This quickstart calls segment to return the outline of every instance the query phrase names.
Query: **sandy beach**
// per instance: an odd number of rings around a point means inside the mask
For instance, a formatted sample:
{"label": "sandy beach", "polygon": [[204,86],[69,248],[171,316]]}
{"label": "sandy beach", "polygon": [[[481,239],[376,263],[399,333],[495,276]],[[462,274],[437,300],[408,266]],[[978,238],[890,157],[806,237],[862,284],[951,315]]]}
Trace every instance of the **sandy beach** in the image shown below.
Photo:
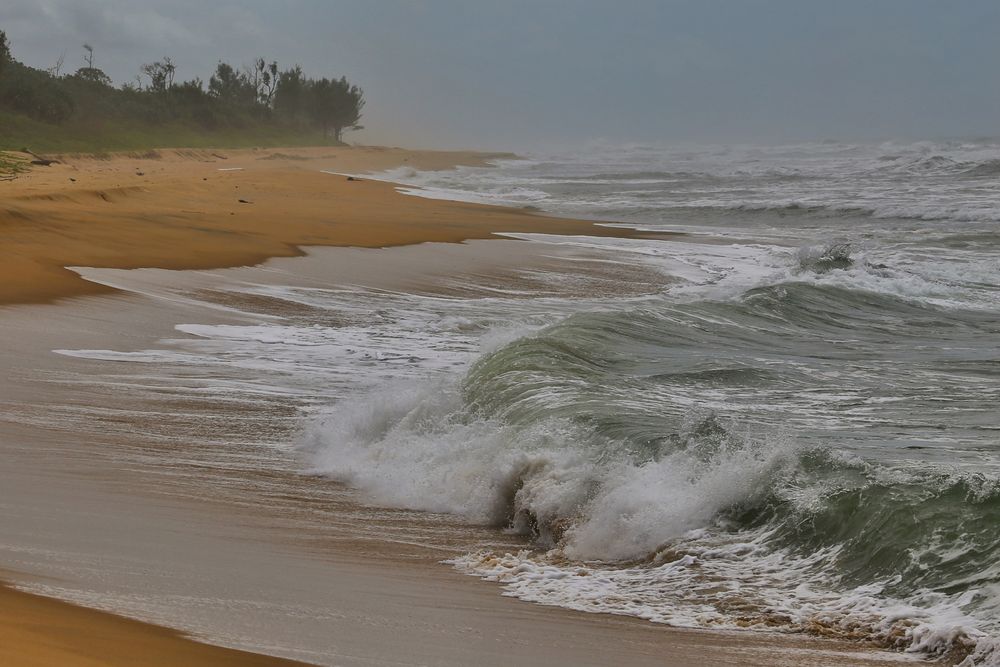
{"label": "sandy beach", "polygon": [[[342,485],[302,473],[302,461],[273,445],[296,430],[294,406],[275,397],[251,411],[189,401],[164,391],[144,397],[90,381],[99,375],[126,384],[140,376],[113,363],[51,353],[65,349],[142,351],[186,321],[234,323],[242,320],[220,300],[214,312],[176,295],[266,277],[271,271],[307,286],[351,285],[400,292],[482,282],[511,285],[511,268],[558,267],[569,276],[619,271],[608,279],[642,290],[649,276],[641,270],[513,240],[488,240],[500,231],[600,236],[637,236],[629,231],[520,210],[402,196],[388,183],[324,172],[365,173],[401,166],[428,169],[485,164],[492,155],[369,148],[320,148],[250,151],[159,151],[155,155],[59,156],[61,163],[0,184],[0,330],[5,380],[0,385],[0,577],[14,588],[0,586],[0,661],[5,665],[276,665],[301,663],[329,665],[705,665],[894,665],[907,658],[848,641],[779,634],[676,629],[635,619],[534,605],[500,595],[498,587],[460,574],[439,562],[480,545],[516,550],[524,543],[494,529],[412,511],[378,509]],[[254,433],[237,449],[242,429]]]}
{"label": "sandy beach", "polygon": [[557,231],[564,234],[621,235],[623,230],[611,230],[588,223],[549,218],[544,221],[530,212],[466,204],[449,205],[396,196],[390,183],[351,179],[323,171],[353,173],[377,171],[399,166],[430,170],[459,164],[482,165],[490,154],[370,148],[320,148],[287,150],[191,151],[166,150],[134,155],[93,156],[55,156],[62,163],[38,169],[3,185],[0,219],[4,235],[3,262],[0,275],[0,303],[37,302],[102,291],[99,286],[80,280],[67,266],[130,268],[200,269],[255,264],[267,258],[299,255],[303,245],[382,247],[433,241],[454,242],[491,236],[494,231]]}

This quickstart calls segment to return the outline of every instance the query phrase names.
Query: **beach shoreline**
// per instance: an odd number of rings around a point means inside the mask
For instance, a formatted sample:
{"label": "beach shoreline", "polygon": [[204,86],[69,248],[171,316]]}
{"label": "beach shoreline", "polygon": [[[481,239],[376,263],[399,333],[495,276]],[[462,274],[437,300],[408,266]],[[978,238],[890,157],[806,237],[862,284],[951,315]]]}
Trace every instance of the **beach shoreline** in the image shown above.
{"label": "beach shoreline", "polygon": [[401,166],[436,171],[460,165],[483,166],[500,154],[327,147],[311,149],[242,150],[167,150],[105,156],[69,155],[50,167],[40,167],[11,181],[0,183],[0,223],[5,241],[0,253],[0,303],[37,303],[107,290],[83,280],[65,267],[204,269],[258,264],[270,257],[301,256],[303,246],[389,247],[424,242],[452,242],[493,237],[495,232],[543,232],[600,236],[651,236],[627,230],[601,227],[594,223],[541,216],[527,210],[398,196],[393,183],[343,176],[347,173],[375,172]]}
{"label": "beach shoreline", "polygon": [[[492,238],[497,232],[543,232],[563,234],[629,236],[629,230],[541,216],[525,211],[406,197],[390,184],[326,173],[320,170],[356,173],[409,165],[422,170],[485,162],[478,154],[322,148],[295,152],[225,151],[225,162],[212,154],[176,152],[152,158],[124,156],[109,160],[80,157],[0,186],[3,203],[0,219],[11,238],[0,279],[0,319],[10,337],[5,364],[14,370],[0,397],[9,406],[63,400],[49,395],[30,374],[71,363],[49,351],[71,344],[140,345],[169,331],[167,320],[157,321],[155,300],[114,290],[108,283],[85,279],[64,267],[203,269],[256,264],[270,257],[302,256],[302,246],[397,247],[392,251],[342,249],[343,264],[361,272],[370,252],[408,279],[455,264],[457,255],[442,252],[432,244]],[[419,548],[324,538],[309,546],[290,544],[282,522],[293,515],[263,512],[224,498],[198,518],[196,529],[184,528],[199,504],[182,498],[152,495],[148,470],[99,470],[86,442],[66,443],[63,435],[22,425],[0,425],[0,445],[7,460],[4,504],[24,511],[8,528],[25,539],[20,551],[6,549],[4,556],[26,552],[30,541],[63,532],[68,524],[36,529],[36,520],[80,502],[80,540],[91,529],[107,529],[108,539],[123,539],[120,527],[104,525],[106,516],[136,528],[155,520],[139,532],[155,546],[178,540],[207,576],[222,573],[235,554],[246,559],[247,571],[287,577],[291,605],[295,588],[322,579],[321,592],[355,613],[324,619],[346,648],[333,657],[289,656],[326,664],[467,664],[476,657],[481,664],[603,664],[613,657],[634,664],[887,664],[900,658],[854,644],[801,637],[675,629],[631,619],[545,608],[499,596],[498,589],[440,566],[432,553]],[[79,607],[64,608],[44,598],[2,590],[0,600],[12,619],[36,609],[41,618],[60,614],[80,634],[110,622],[129,638],[155,634],[161,664],[277,664],[243,654],[206,654],[204,663],[191,656],[204,646],[175,633]],[[30,647],[54,648],[56,640],[3,623],[0,634],[14,664],[43,664],[52,657],[30,658]],[[72,651],[58,655],[62,665],[131,664],[107,651],[93,658]],[[552,261],[512,249],[520,242],[492,242],[500,249],[495,265]],[[316,478],[295,481],[332,509],[340,508]],[[7,561],[7,580],[26,581],[46,575],[43,562],[32,574]],[[298,577],[278,573],[280,557],[302,568]],[[61,458],[53,470],[37,471],[53,451]],[[32,516],[26,506],[39,499],[43,487],[47,497]],[[71,329],[81,320],[91,320],[84,335]],[[116,508],[123,498],[131,500],[128,512]],[[144,553],[136,551],[128,564],[140,563]],[[68,297],[78,297],[53,306],[39,305]],[[115,461],[106,450],[99,460]]]}

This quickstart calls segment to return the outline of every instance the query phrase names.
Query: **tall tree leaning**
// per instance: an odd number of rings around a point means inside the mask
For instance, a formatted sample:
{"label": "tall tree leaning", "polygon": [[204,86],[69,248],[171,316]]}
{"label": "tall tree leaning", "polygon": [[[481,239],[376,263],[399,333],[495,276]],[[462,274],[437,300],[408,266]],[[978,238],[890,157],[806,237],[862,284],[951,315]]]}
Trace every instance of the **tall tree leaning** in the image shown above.
{"label": "tall tree leaning", "polygon": [[361,129],[358,124],[365,102],[362,88],[349,83],[345,76],[338,79],[330,79],[324,78],[313,80],[309,83],[309,114],[314,123],[321,128],[325,137],[332,133],[335,140],[341,142],[344,129]]}
{"label": "tall tree leaning", "polygon": [[10,50],[6,35],[4,31],[0,30],[0,74],[1,76],[7,62],[10,58]]}

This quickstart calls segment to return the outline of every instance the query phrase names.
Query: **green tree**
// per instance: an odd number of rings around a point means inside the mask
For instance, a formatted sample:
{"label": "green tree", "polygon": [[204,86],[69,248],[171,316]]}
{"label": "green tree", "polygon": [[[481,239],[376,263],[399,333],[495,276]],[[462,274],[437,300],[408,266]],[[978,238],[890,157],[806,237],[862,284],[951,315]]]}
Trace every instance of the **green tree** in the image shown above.
{"label": "green tree", "polygon": [[0,29],[0,75],[2,75],[6,65],[11,57],[9,45],[5,32]]}
{"label": "green tree", "polygon": [[363,92],[358,86],[350,84],[344,76],[339,79],[318,79],[311,82],[310,89],[309,112],[312,119],[322,130],[325,137],[332,133],[336,141],[341,141],[344,129],[360,129],[357,123],[361,117],[361,111],[365,103]]}
{"label": "green tree", "polygon": [[203,83],[198,77],[181,83],[170,88],[169,93],[172,103],[176,108],[178,114],[186,118],[190,118],[206,129],[216,129],[226,124],[226,117],[220,108],[219,102],[205,91]]}
{"label": "green tree", "polygon": [[31,68],[12,60],[5,62],[3,75],[0,79],[0,104],[9,109],[46,122],[60,123],[66,120],[73,114],[74,108],[73,100],[60,80],[53,77],[46,72]]}
{"label": "green tree", "polygon": [[262,57],[255,60],[253,68],[248,68],[247,78],[256,93],[256,102],[264,108],[271,108],[273,99],[279,79],[277,61],[272,61],[269,65]]}
{"label": "green tree", "polygon": [[152,63],[148,63],[141,66],[141,72],[150,78],[150,89],[155,92],[164,92],[173,86],[174,76],[177,68],[169,57],[165,57],[162,61],[156,61]]}
{"label": "green tree", "polygon": [[307,102],[309,94],[309,82],[304,75],[301,67],[297,65],[293,68],[284,71],[279,74],[273,101],[273,108],[277,117],[283,121],[297,124],[306,122],[308,118],[307,111]]}
{"label": "green tree", "polygon": [[77,70],[73,77],[83,81],[101,85],[108,87],[112,87],[112,81],[108,75],[98,68],[90,67],[85,67]]}
{"label": "green tree", "polygon": [[250,108],[256,100],[256,91],[246,75],[238,72],[230,65],[220,61],[217,66],[216,71],[210,78],[208,88],[209,95],[230,106],[236,106]]}
{"label": "green tree", "polygon": [[142,77],[116,88],[105,72],[95,66],[94,49],[84,44],[85,65],[69,76],[59,76],[60,63],[48,71],[27,66],[12,58],[6,35],[0,30],[0,108],[45,123],[72,122],[81,133],[112,136],[120,125],[138,131],[169,123],[181,127],[199,126],[206,129],[242,129],[267,135],[282,136],[296,131],[305,140],[307,129],[318,128],[327,136],[341,140],[345,130],[356,128],[364,103],[363,91],[343,77],[336,79],[309,79],[298,66],[280,72],[277,62],[258,58],[250,65],[237,70],[225,62],[219,62],[207,85],[197,79],[174,85],[175,66],[170,57],[141,66]]}

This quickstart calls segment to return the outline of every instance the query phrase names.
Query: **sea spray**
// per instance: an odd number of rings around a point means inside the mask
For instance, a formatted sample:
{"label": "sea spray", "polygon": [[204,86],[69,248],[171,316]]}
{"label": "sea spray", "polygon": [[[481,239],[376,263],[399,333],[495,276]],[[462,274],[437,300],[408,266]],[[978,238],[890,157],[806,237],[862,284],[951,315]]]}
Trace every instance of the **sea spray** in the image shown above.
{"label": "sea spray", "polygon": [[752,442],[703,434],[716,428],[711,417],[697,424],[675,451],[655,456],[624,454],[628,446],[598,435],[570,419],[548,418],[535,423],[513,424],[463,409],[456,387],[438,384],[411,386],[343,402],[316,420],[302,441],[315,470],[357,487],[379,504],[456,514],[523,533],[540,545],[559,546],[572,558],[609,560],[642,558],[687,531],[710,524],[720,512],[755,503],[756,496],[769,490],[775,477],[796,460],[795,449],[785,442]]}

